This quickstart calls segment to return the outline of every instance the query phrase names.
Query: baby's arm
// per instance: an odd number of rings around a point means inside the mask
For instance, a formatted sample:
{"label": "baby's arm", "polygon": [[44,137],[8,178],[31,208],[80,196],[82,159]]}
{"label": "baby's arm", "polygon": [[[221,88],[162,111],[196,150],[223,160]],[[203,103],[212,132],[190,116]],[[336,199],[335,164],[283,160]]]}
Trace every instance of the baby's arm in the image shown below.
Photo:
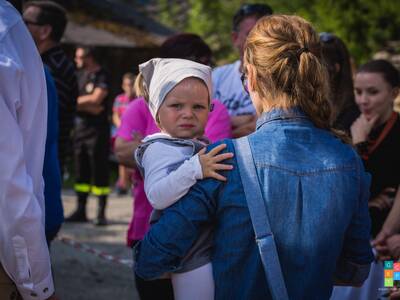
{"label": "baby's arm", "polygon": [[[232,157],[232,153],[217,154],[227,146],[225,144],[219,145],[206,154],[204,149],[189,159],[185,161],[185,155],[180,152],[179,148],[161,143],[154,143],[148,146],[143,156],[142,164],[145,170],[145,178],[144,183],[145,191],[151,205],[156,209],[164,209],[173,204],[186,194],[195,183],[199,179],[210,177],[220,180],[226,179],[215,171],[219,170],[229,170],[233,167],[229,165],[219,164],[219,162]],[[169,171],[176,163],[181,165],[173,171]]]}
{"label": "baby's arm", "polygon": [[[180,152],[179,148],[159,142],[157,142],[148,146],[143,156],[142,163],[145,170],[145,175],[144,186],[147,197],[151,205],[156,209],[164,209],[173,204],[188,192],[191,186],[195,184],[198,179],[202,179],[202,169],[197,155],[193,156],[189,160],[185,160],[185,156]],[[175,171],[169,171],[175,164],[181,164]]]}

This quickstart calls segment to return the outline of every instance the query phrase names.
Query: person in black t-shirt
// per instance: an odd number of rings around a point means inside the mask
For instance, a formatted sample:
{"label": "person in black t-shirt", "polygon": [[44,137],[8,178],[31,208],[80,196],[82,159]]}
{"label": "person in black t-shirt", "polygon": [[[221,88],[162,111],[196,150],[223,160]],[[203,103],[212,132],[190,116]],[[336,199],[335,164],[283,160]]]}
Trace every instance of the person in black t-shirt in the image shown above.
{"label": "person in black t-shirt", "polygon": [[109,152],[110,124],[108,116],[109,105],[108,100],[108,81],[107,74],[94,57],[92,48],[78,47],[74,58],[79,69],[78,76],[79,96],[77,100],[77,115],[75,127],[74,142],[74,154],[76,178],[75,179],[75,189],[78,199],[78,205],[76,211],[65,221],[76,222],[83,222],[87,221],[86,212],[86,206],[87,198],[90,192],[99,198],[97,217],[95,221],[95,225],[106,225],[105,210],[107,201],[107,197],[110,191],[109,182],[109,165],[108,160]]}
{"label": "person in black t-shirt", "polygon": [[76,111],[76,103],[78,95],[78,89],[74,63],[66,54],[60,45],[60,41],[64,33],[67,23],[67,17],[66,12],[63,7],[56,3],[51,1],[28,1],[24,5],[23,19],[32,35],[42,58],[44,64],[48,67],[56,85],[58,100],[59,122],[58,155],[61,173],[63,174],[67,158],[70,157],[72,150],[72,132],[74,119]]}

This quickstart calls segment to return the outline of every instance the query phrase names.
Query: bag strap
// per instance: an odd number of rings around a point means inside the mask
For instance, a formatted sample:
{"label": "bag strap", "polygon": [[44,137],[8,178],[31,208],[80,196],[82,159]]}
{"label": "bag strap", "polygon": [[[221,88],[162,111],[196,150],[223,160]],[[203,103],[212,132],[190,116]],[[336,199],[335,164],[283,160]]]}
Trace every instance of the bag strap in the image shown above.
{"label": "bag strap", "polygon": [[272,298],[278,300],[284,300],[289,299],[288,296],[280,264],[276,246],[273,234],[271,230],[266,207],[261,190],[248,138],[244,137],[239,139],[233,140],[238,167],[246,198],[256,238],[257,243],[264,268],[268,286],[271,293]]}

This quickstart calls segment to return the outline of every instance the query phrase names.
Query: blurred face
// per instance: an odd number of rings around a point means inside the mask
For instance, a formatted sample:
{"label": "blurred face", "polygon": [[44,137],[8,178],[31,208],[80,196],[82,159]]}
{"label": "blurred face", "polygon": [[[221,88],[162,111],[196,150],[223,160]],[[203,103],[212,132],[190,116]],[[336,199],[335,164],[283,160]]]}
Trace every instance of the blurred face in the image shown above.
{"label": "blurred face", "polygon": [[30,6],[23,13],[23,19],[35,42],[37,46],[49,37],[51,32],[51,28],[49,25],[39,24],[37,21],[41,11],[40,7]]}
{"label": "blurred face", "polygon": [[75,54],[75,62],[78,69],[84,68],[86,65],[87,56],[86,55],[84,49],[80,48],[77,48]]}
{"label": "blurred face", "polygon": [[244,47],[245,42],[248,35],[257,22],[258,19],[254,16],[250,16],[244,19],[243,19],[241,23],[239,24],[238,29],[237,31],[232,33],[232,38],[233,44],[239,51],[241,60],[243,59]]}
{"label": "blurred face", "polygon": [[361,112],[365,115],[368,120],[375,116],[378,116],[378,124],[381,124],[388,120],[393,110],[393,102],[397,93],[397,89],[394,88],[386,81],[381,73],[371,73],[363,72],[356,75],[354,86],[355,90],[355,100]]}
{"label": "blurred face", "polygon": [[134,96],[134,82],[128,78],[124,78],[122,84],[122,88],[126,96],[130,97]]}
{"label": "blurred face", "polygon": [[194,78],[187,78],[174,87],[167,95],[158,112],[158,124],[162,132],[164,132],[176,138],[195,138],[200,137],[204,134],[204,130],[207,122],[209,110],[209,96],[207,87],[201,80]]}

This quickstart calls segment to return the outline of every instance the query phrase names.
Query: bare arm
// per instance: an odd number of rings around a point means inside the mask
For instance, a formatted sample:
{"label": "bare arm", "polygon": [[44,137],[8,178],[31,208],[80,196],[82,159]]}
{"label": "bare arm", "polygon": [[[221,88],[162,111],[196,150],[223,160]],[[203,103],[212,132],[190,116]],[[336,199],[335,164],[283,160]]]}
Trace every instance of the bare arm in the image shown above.
{"label": "bare arm", "polygon": [[118,128],[119,128],[121,124],[121,120],[118,113],[115,110],[112,115],[112,121],[114,125]]}
{"label": "bare arm", "polygon": [[400,232],[400,221],[399,217],[400,213],[400,190],[398,187],[395,197],[393,206],[381,230],[373,242],[373,246],[375,246],[378,253],[383,259],[387,254],[387,247],[386,243],[388,238],[397,233]]}
{"label": "bare arm", "polygon": [[392,233],[392,234],[400,232],[400,217],[399,219],[400,213],[400,190],[398,187],[395,197],[393,206],[384,224],[383,229],[384,229],[388,232]]}
{"label": "bare arm", "polygon": [[141,143],[139,139],[135,139],[131,141],[127,141],[120,137],[117,137],[115,142],[114,151],[119,163],[127,167],[133,168],[137,167],[134,158],[134,153],[137,148],[140,144]]}
{"label": "bare arm", "polygon": [[105,98],[108,94],[108,90],[103,88],[97,87],[96,87],[91,94],[79,96],[77,100],[78,108],[78,110],[80,106],[87,103],[97,104],[101,104]]}
{"label": "bare arm", "polygon": [[96,115],[100,114],[104,109],[104,107],[100,104],[87,102],[87,103],[82,104],[77,107],[77,111],[86,112],[91,114]]}

